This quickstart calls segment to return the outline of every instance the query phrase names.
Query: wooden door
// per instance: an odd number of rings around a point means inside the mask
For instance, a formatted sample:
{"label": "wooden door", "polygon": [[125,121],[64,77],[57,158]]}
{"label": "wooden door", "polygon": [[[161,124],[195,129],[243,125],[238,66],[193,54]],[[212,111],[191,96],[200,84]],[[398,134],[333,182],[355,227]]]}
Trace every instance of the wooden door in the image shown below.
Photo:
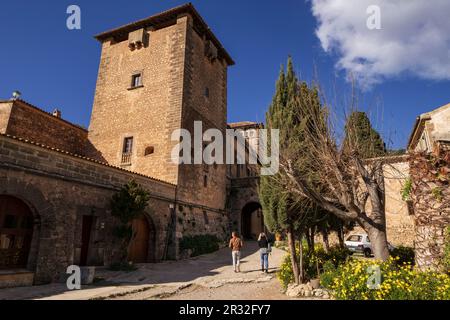
{"label": "wooden door", "polygon": [[31,244],[33,231],[33,216],[31,210],[24,202],[17,198],[10,196],[0,195],[0,269],[13,268],[25,268],[27,264],[28,256]]}
{"label": "wooden door", "polygon": [[148,222],[145,217],[141,217],[133,220],[132,225],[132,237],[129,248],[128,255],[128,260],[137,263],[144,263],[148,262],[148,255],[150,234],[150,230]]}
{"label": "wooden door", "polygon": [[89,249],[91,234],[94,218],[93,216],[84,215],[82,218],[82,236],[81,247],[80,262],[80,266],[85,266],[87,265]]}
{"label": "wooden door", "polygon": [[244,239],[248,240],[252,239],[252,233],[251,224],[252,212],[245,212],[243,213],[242,222],[242,235]]}

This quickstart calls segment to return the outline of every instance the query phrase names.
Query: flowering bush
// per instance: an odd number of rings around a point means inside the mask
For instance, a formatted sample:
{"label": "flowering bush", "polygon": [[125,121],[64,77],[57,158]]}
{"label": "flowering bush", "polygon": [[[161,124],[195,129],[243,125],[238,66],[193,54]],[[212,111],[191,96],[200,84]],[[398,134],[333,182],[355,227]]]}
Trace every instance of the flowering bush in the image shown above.
{"label": "flowering bush", "polygon": [[324,263],[323,268],[323,272],[320,276],[320,285],[326,288],[331,288],[333,284],[334,279],[338,276],[338,268],[330,261],[328,261]]}
{"label": "flowering bush", "polygon": [[[327,253],[320,244],[316,245],[314,252],[310,251],[304,243],[303,248],[303,261],[304,273],[306,280],[312,279],[317,277],[317,266],[319,269],[320,274],[326,271],[325,264],[329,264],[334,267],[336,267],[345,262],[349,256],[349,252],[346,248],[332,247]],[[285,289],[289,284],[294,282],[292,267],[289,253],[284,258],[277,276]],[[299,245],[296,249],[297,256],[299,256]],[[329,272],[330,268],[327,269]]]}
{"label": "flowering bush", "polygon": [[281,283],[284,289],[286,289],[289,284],[294,282],[294,277],[291,263],[290,258],[290,253],[283,258],[283,261],[278,272],[277,271],[277,276]]}
{"label": "flowering bush", "polygon": [[409,264],[414,265],[415,261],[415,254],[414,249],[410,247],[400,246],[399,246],[390,251],[390,255],[394,258],[398,258],[399,259],[395,259],[396,263],[401,266],[404,264]]}
{"label": "flowering bush", "polygon": [[[334,298],[341,300],[450,300],[450,278],[448,275],[435,272],[421,272],[413,269],[411,265],[406,263],[400,266],[397,263],[399,258],[391,258],[384,262],[374,262],[366,260],[351,260],[335,269],[327,271],[323,277],[328,281],[321,281],[322,285],[333,291]],[[380,272],[380,283],[373,282],[368,277],[373,277],[375,268],[379,268]],[[369,289],[369,283],[373,285]],[[335,278],[330,281],[330,277]]]}

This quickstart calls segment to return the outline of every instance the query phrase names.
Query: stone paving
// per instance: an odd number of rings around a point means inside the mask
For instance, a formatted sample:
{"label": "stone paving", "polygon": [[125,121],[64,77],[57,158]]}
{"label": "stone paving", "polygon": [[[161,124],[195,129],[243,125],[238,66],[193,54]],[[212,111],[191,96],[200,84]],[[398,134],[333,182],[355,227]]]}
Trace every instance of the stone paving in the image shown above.
{"label": "stone paving", "polygon": [[[193,288],[202,288],[204,293],[225,286],[232,288],[241,285],[256,286],[262,290],[266,284],[272,288],[276,277],[275,273],[279,266],[285,253],[285,252],[274,247],[270,259],[270,274],[265,274],[260,271],[260,259],[257,244],[253,242],[246,242],[242,251],[241,266],[241,273],[235,273],[231,265],[231,254],[227,247],[214,253],[186,260],[176,261],[170,261],[154,264],[141,264],[136,271],[127,273],[110,271],[105,268],[99,268],[96,272],[96,276],[105,279],[93,285],[83,286],[81,290],[69,291],[64,284],[53,284],[40,286],[5,289],[0,290],[0,299],[34,299],[67,300],[110,299],[126,299],[130,297],[138,299],[156,299],[169,298],[185,292],[191,292],[190,296],[193,300],[196,296],[192,294]],[[280,294],[277,298],[285,297]],[[218,298],[227,299],[227,296]],[[249,293],[249,299],[253,296]]]}

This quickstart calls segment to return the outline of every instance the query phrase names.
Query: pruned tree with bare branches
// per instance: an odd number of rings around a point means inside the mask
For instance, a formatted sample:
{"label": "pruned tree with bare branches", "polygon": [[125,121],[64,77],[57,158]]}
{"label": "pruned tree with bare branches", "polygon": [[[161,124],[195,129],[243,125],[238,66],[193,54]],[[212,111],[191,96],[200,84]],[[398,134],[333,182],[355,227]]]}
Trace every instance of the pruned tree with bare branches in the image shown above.
{"label": "pruned tree with bare branches", "polygon": [[[286,122],[287,126],[280,123],[280,135],[285,141],[280,146],[280,172],[277,178],[284,191],[292,195],[296,195],[297,199],[307,199],[345,221],[354,222],[363,228],[367,233],[371,241],[373,253],[377,259],[386,260],[389,255],[386,231],[385,206],[385,191],[383,169],[386,159],[382,157],[367,159],[371,145],[380,146],[373,139],[380,137],[376,134],[370,134],[364,139],[359,139],[358,126],[351,121],[347,121],[345,145],[339,138],[330,116],[331,107],[327,102],[318,85],[310,86],[303,82],[298,82],[296,86],[298,93],[291,103],[289,117],[295,117]],[[352,104],[353,100],[347,109],[356,110],[356,106]]]}

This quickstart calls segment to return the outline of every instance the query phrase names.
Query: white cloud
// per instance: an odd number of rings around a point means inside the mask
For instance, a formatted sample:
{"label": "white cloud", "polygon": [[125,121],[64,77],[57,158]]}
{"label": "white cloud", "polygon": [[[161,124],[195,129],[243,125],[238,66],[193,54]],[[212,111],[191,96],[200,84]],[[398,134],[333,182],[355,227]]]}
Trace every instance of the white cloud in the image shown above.
{"label": "white cloud", "polygon": [[[424,79],[441,80],[450,80],[450,0],[312,0],[312,12],[318,22],[316,33],[324,50],[329,53],[335,53],[338,58],[337,67],[346,71],[354,77],[362,86],[367,88],[385,79],[405,74],[411,74]],[[381,30],[370,30],[367,26],[367,19],[371,16],[365,12],[370,5],[378,5],[381,10]]]}

